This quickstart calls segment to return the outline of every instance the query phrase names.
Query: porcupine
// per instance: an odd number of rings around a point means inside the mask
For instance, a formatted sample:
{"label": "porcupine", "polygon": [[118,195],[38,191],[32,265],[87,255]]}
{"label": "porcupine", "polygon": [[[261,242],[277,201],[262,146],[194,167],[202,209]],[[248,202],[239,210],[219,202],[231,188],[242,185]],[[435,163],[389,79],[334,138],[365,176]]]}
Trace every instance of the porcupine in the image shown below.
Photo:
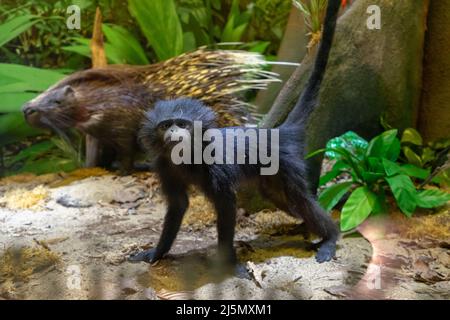
{"label": "porcupine", "polygon": [[133,166],[134,158],[139,147],[136,141],[136,135],[147,107],[151,107],[156,101],[184,97],[196,98],[213,108],[218,115],[218,124],[223,127],[241,125],[247,122],[248,109],[250,105],[242,101],[238,94],[249,89],[265,89],[268,83],[278,80],[277,75],[263,70],[264,61],[260,55],[243,51],[223,50],[211,50],[201,48],[196,51],[184,54],[166,61],[146,66],[113,65],[103,68],[80,71],[66,77],[23,106],[22,110],[27,121],[32,126],[51,129],[63,135],[69,129],[74,128],[99,140],[102,145],[112,147],[120,163],[120,171],[127,174]]}

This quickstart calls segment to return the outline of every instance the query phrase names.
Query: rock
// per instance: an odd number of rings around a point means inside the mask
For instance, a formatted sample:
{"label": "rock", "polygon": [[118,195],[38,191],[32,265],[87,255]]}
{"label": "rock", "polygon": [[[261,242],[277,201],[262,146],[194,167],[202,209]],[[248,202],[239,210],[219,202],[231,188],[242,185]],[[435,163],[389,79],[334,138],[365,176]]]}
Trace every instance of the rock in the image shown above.
{"label": "rock", "polygon": [[75,182],[68,186],[58,188],[53,191],[51,197],[58,203],[64,206],[80,208],[92,206],[100,202],[103,203],[109,203],[115,200],[118,194],[125,193],[126,189],[120,181],[115,180],[111,177],[104,177],[102,178],[90,178]]}
{"label": "rock", "polygon": [[[307,152],[323,148],[328,140],[351,130],[368,139],[379,133],[382,129],[379,118],[385,113],[387,122],[400,129],[416,125],[421,92],[423,51],[426,26],[427,5],[428,1],[359,0],[354,2],[351,7],[339,20],[328,66],[319,96],[319,105],[311,117],[307,129]],[[370,5],[378,5],[381,10],[381,29],[369,30],[366,23],[370,15],[366,12]],[[321,159],[317,157],[308,162],[311,185],[313,189],[317,186]],[[306,58],[301,67],[304,71],[297,82],[305,84],[315,59]],[[297,84],[291,97],[287,103],[292,106],[296,103],[303,86]]]}
{"label": "rock", "polygon": [[253,282],[249,280],[236,278],[232,278],[224,281],[224,282],[217,284],[208,284],[196,290],[193,295],[193,299],[200,300],[222,299],[225,300],[262,300],[269,299],[292,300],[296,299],[295,297],[283,291],[275,289],[273,290],[267,290],[260,288]]}

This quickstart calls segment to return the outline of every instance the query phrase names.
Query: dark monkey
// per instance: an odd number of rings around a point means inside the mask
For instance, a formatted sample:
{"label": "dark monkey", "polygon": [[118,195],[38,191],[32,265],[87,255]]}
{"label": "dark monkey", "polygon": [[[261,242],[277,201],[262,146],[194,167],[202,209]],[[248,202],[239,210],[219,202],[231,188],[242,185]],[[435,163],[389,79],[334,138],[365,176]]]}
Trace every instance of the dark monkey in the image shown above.
{"label": "dark monkey", "polygon": [[[236,203],[235,190],[241,182],[256,182],[262,194],[272,201],[278,207],[295,217],[302,218],[309,230],[322,238],[316,257],[317,262],[329,261],[334,257],[339,231],[331,218],[318,204],[308,190],[303,154],[304,127],[309,115],[317,103],[317,94],[324,75],[334,34],[340,4],[340,0],[329,0],[325,19],[322,39],[313,70],[306,88],[295,107],[283,124],[279,126],[279,171],[274,175],[260,175],[260,169],[264,167],[259,158],[256,164],[174,164],[171,159],[171,151],[175,143],[170,137],[175,134],[189,134],[193,137],[193,121],[202,121],[202,130],[214,128],[215,113],[197,100],[183,99],[158,102],[153,110],[148,112],[139,136],[144,147],[153,154],[158,154],[156,162],[156,170],[160,177],[163,191],[168,201],[168,209],[159,243],[156,248],[138,253],[130,257],[130,261],[144,261],[152,263],[162,258],[170,249],[180,227],[183,216],[188,206],[187,187],[192,184],[198,186],[213,203],[217,214],[217,223],[219,256],[230,265],[235,265],[237,261],[233,243],[236,218]],[[233,155],[243,151],[247,156],[253,147],[248,143],[244,143],[241,150],[235,148]],[[259,139],[263,129],[249,128],[240,128],[245,131],[256,130]],[[218,129],[226,141],[226,128]]]}

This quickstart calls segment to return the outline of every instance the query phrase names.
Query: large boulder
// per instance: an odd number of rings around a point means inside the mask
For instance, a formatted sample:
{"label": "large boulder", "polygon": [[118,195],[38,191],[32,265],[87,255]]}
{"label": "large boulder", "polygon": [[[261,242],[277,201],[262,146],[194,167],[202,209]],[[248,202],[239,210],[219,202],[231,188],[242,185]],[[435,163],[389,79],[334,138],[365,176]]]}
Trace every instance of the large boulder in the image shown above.
{"label": "large boulder", "polygon": [[[357,0],[352,6],[339,20],[329,64],[320,93],[320,104],[312,115],[308,125],[307,136],[308,151],[312,151],[323,147],[330,138],[340,135],[349,130],[353,130],[365,138],[370,138],[381,131],[380,118],[383,114],[392,126],[402,129],[416,124],[421,91],[423,51],[428,5],[428,1],[393,0]],[[381,10],[381,29],[369,29],[366,24],[371,14],[366,12],[371,5],[378,5]],[[312,187],[316,188],[320,169],[320,159],[316,158],[310,161],[309,166]],[[301,81],[305,82],[308,67],[306,64]],[[313,59],[309,59],[309,67]]]}

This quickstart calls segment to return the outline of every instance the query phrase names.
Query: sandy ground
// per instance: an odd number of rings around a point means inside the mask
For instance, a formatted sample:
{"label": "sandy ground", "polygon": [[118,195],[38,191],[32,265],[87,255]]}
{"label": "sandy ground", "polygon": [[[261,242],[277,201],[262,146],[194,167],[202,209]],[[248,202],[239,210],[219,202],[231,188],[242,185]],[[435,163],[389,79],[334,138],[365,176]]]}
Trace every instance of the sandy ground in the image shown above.
{"label": "sandy ground", "polygon": [[277,299],[353,299],[363,298],[416,299],[449,299],[450,272],[449,239],[414,242],[386,232],[376,224],[367,224],[362,230],[363,238],[359,233],[344,237],[339,243],[336,259],[329,263],[317,264],[314,259],[310,240],[301,235],[302,225],[280,212],[263,211],[251,215],[239,209],[236,243],[240,260],[249,269],[251,280],[217,274],[214,259],[216,238],[214,213],[210,205],[199,193],[192,192],[191,205],[175,244],[168,257],[154,267],[144,263],[133,264],[126,261],[128,255],[140,249],[153,247],[158,240],[165,211],[165,204],[161,196],[157,179],[151,174],[120,177],[99,170],[94,172],[76,173],[70,175],[24,176],[0,181],[0,299],[176,299],[183,298],[206,299],[212,298]]}

